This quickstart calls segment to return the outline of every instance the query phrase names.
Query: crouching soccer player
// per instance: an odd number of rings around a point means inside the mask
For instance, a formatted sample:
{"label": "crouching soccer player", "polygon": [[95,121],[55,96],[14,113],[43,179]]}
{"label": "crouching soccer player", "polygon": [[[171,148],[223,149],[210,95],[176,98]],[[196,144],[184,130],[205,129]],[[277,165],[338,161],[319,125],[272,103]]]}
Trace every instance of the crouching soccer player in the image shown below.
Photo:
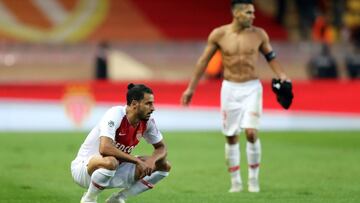
{"label": "crouching soccer player", "polygon": [[[136,85],[132,84],[128,84],[127,101],[127,106],[116,106],[109,109],[98,124],[91,131],[81,146],[75,159],[71,164],[71,171],[74,181],[82,187],[87,188],[87,192],[81,198],[81,203],[96,203],[98,195],[105,189],[110,188],[125,188],[121,191],[113,194],[105,201],[108,203],[124,203],[127,198],[133,196],[137,195],[152,188],[158,182],[168,175],[171,167],[166,158],[167,151],[163,139],[162,135],[155,125],[154,119],[150,117],[154,110],[154,97],[151,89],[142,84]],[[139,142],[142,136],[148,143],[153,145],[154,150],[151,156],[132,156],[131,152]]]}

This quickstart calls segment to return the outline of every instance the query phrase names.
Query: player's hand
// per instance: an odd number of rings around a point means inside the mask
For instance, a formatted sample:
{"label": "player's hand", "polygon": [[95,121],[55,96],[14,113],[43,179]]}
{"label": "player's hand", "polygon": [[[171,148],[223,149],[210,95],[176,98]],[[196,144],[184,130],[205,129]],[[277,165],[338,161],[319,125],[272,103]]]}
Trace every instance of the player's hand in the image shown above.
{"label": "player's hand", "polygon": [[285,75],[281,75],[279,78],[281,83],[286,82],[291,82],[291,80]]}
{"label": "player's hand", "polygon": [[152,168],[152,172],[154,172],[156,168],[156,159],[152,158],[154,157],[148,156],[138,156],[139,159],[147,163],[149,167],[150,166]]}
{"label": "player's hand", "polygon": [[151,158],[146,159],[145,161],[152,170],[151,172],[154,172],[156,167],[156,163],[155,165],[156,161],[155,159],[154,161],[154,159],[150,157]]}
{"label": "player's hand", "polygon": [[191,101],[193,95],[193,91],[192,91],[188,89],[186,89],[183,93],[181,99],[181,104],[184,106],[188,106]]}
{"label": "player's hand", "polygon": [[145,161],[139,160],[137,164],[137,166],[140,170],[140,179],[148,175],[149,177],[152,173],[153,169],[150,164]]}

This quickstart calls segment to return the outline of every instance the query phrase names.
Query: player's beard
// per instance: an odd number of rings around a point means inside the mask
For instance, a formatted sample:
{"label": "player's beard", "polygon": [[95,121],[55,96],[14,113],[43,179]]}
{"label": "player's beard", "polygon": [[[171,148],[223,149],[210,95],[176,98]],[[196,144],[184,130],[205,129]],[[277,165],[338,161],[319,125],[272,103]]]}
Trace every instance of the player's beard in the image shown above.
{"label": "player's beard", "polygon": [[144,112],[140,112],[140,117],[139,115],[140,119],[141,120],[148,121],[150,119],[152,112],[150,112],[146,114]]}
{"label": "player's beard", "polygon": [[243,22],[243,27],[247,28],[251,27],[252,23],[252,21],[250,20],[246,21]]}

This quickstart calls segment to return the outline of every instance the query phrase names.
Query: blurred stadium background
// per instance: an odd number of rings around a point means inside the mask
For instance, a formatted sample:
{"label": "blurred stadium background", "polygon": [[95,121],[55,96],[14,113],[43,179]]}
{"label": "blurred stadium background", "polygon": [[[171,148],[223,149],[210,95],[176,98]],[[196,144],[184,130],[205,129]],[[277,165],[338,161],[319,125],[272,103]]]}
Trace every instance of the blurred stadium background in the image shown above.
{"label": "blurred stadium background", "polygon": [[[4,152],[0,157],[2,161],[8,157],[8,153],[17,153],[19,147],[11,145],[9,140],[23,140],[22,136],[36,136],[41,131],[41,139],[50,139],[63,132],[77,132],[76,143],[67,143],[70,147],[63,147],[71,152],[61,162],[68,164],[82,139],[98,120],[108,107],[125,103],[126,85],[130,82],[145,83],[154,89],[157,110],[154,115],[160,128],[165,131],[199,134],[206,132],[220,132],[219,94],[221,79],[217,70],[221,69],[221,58],[214,59],[198,88],[191,107],[183,108],[179,103],[181,93],[185,89],[197,59],[205,45],[207,36],[214,27],[231,22],[230,0],[184,0],[180,1],[156,0],[152,1],[134,0],[0,0],[0,132]],[[261,125],[261,132],[282,131],[281,136],[300,131],[295,137],[317,136],[320,131],[335,131],[337,135],[352,134],[350,144],[360,144],[360,0],[255,0],[256,14],[255,25],[262,27],[268,32],[281,63],[293,82],[295,97],[291,110],[282,110],[271,91],[270,80],[274,76],[260,55],[258,73],[264,86],[264,115]],[[21,200],[7,196],[8,190],[0,190],[0,202],[26,202],[25,197]],[[336,67],[320,67],[313,64],[328,64],[329,57],[336,62]],[[34,196],[31,202],[59,202],[54,198],[50,201]],[[328,56],[319,56],[325,44],[330,49]],[[0,166],[1,172],[17,164],[11,163]],[[60,172],[70,182],[70,174],[66,174],[68,165]],[[334,69],[336,74],[326,74],[325,68]],[[192,202],[190,197],[185,201],[174,201],[170,196],[168,202]],[[223,146],[222,141],[217,141],[220,152]],[[75,139],[64,133],[64,139]],[[17,185],[9,179],[6,183]],[[319,140],[328,139],[324,134]],[[256,198],[245,196],[255,202]],[[24,191],[28,187],[19,185]],[[60,146],[62,138],[57,138]],[[360,154],[354,149],[353,154]],[[266,195],[261,201],[266,202]],[[38,154],[28,158],[34,159]],[[68,202],[75,201],[69,197]],[[2,201],[1,196],[8,198]],[[180,148],[176,153],[182,153]],[[171,134],[168,139],[172,142]]]}
{"label": "blurred stadium background", "polygon": [[[0,103],[2,111],[0,118],[0,130],[58,130],[89,129],[109,105],[124,103],[124,89],[129,81],[142,81],[154,87],[157,97],[159,124],[165,129],[219,129],[218,102],[220,80],[211,71],[201,85],[194,99],[193,108],[179,110],[179,99],[194,68],[195,63],[205,44],[207,36],[213,28],[231,21],[231,15],[228,1],[182,1],[176,4],[170,1],[157,0],[153,2],[137,0],[106,1],[96,0],[26,0],[22,1],[2,0],[0,4]],[[274,76],[266,64],[264,59],[260,56],[258,72],[265,86],[265,116],[263,123],[265,129],[309,129],[313,128],[324,129],[340,128],[349,129],[360,129],[359,118],[360,108],[359,69],[354,77],[350,77],[345,59],[353,54],[359,63],[359,52],[354,51],[359,43],[360,10],[359,1],[352,0],[344,1],[327,0],[319,1],[265,1],[257,0],[256,5],[256,19],[255,24],[266,29],[284,67],[293,81],[296,95],[292,109],[288,111],[282,111],[276,102],[269,86],[270,79]],[[316,56],[324,43],[329,45],[337,64],[337,74],[335,79],[331,74],[326,80],[314,78],[310,73],[309,64],[312,56]],[[185,119],[184,124],[172,122],[168,117],[174,113],[181,118],[190,114],[196,117],[197,123]],[[107,63],[107,74],[103,75],[105,67],[101,63],[104,59]],[[216,60],[212,66],[222,66]],[[318,77],[327,77],[326,73]]]}

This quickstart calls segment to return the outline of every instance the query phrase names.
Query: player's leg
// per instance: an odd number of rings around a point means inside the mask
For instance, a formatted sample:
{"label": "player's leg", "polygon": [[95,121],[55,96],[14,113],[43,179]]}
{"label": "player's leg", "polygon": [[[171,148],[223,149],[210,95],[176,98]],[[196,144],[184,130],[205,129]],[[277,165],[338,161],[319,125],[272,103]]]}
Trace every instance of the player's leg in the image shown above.
{"label": "player's leg", "polygon": [[135,178],[138,181],[134,183],[131,187],[126,189],[121,192],[121,193],[125,199],[131,196],[134,196],[141,193],[153,188],[155,184],[162,180],[163,178],[167,177],[171,168],[170,164],[167,160],[163,159],[160,160],[156,162],[156,167],[155,172],[154,172],[149,176],[145,176],[144,178],[140,179],[139,178],[140,174],[140,170],[136,167]]}
{"label": "player's leg", "polygon": [[115,157],[103,157],[99,155],[92,157],[89,161],[87,165],[87,171],[88,173],[91,177],[91,181],[90,183],[87,191],[83,196],[81,200],[82,203],[92,202],[96,202],[97,197],[100,192],[104,189],[109,186],[110,181],[113,177],[115,174],[116,169],[119,164],[119,163]]}
{"label": "player's leg", "polygon": [[[141,172],[139,168],[137,167],[135,168],[134,173],[134,183],[129,186],[131,187],[126,188],[120,192],[116,193],[109,197],[106,201],[108,203],[124,203],[126,199],[132,196],[135,196],[148,190],[153,188],[155,184],[162,180],[163,178],[167,177],[171,168],[171,166],[169,162],[165,159],[160,160],[156,162],[156,167],[155,172],[154,172],[149,176],[143,177],[145,178],[140,179]],[[148,158],[146,157],[138,157],[144,160]]]}
{"label": "player's leg", "polygon": [[252,129],[248,128],[250,129],[245,129],[245,133],[247,138],[247,142],[246,149],[248,164],[248,190],[251,192],[258,192],[260,191],[259,182],[259,170],[261,158],[261,148],[260,139],[257,138],[257,131],[256,129]]}
{"label": "player's leg", "polygon": [[225,156],[226,162],[228,166],[228,172],[230,173],[231,181],[231,187],[229,191],[230,192],[238,192],[242,191],[242,182],[240,172],[240,149],[239,147],[238,136],[236,135],[232,136],[226,136],[225,151]]}
{"label": "player's leg", "polygon": [[241,109],[230,110],[224,111],[223,116],[223,127],[222,131],[226,138],[225,149],[225,158],[230,176],[231,180],[231,187],[229,192],[238,192],[242,191],[242,181],[240,171],[240,160],[241,158],[240,147],[237,134],[239,133],[239,120],[241,116]]}
{"label": "player's leg", "polygon": [[257,136],[257,129],[259,128],[261,113],[262,115],[262,87],[260,81],[254,81],[248,84],[250,85],[247,87],[251,92],[244,101],[243,105],[245,106],[245,110],[241,124],[242,129],[244,129],[247,140],[246,149],[248,165],[248,188],[250,192],[260,192],[259,181],[259,169],[261,157],[261,149],[260,140]]}
{"label": "player's leg", "polygon": [[[222,123],[222,133],[226,136],[225,151],[225,158],[228,168],[229,173],[231,178],[231,187],[229,192],[240,192],[242,189],[242,182],[240,172],[240,149],[238,139],[238,135],[240,131],[240,123],[243,113],[243,111],[239,102],[238,94],[244,91],[239,90],[239,84],[230,82],[224,80],[222,84],[221,91],[221,101]],[[241,93],[239,98],[242,98]]]}

